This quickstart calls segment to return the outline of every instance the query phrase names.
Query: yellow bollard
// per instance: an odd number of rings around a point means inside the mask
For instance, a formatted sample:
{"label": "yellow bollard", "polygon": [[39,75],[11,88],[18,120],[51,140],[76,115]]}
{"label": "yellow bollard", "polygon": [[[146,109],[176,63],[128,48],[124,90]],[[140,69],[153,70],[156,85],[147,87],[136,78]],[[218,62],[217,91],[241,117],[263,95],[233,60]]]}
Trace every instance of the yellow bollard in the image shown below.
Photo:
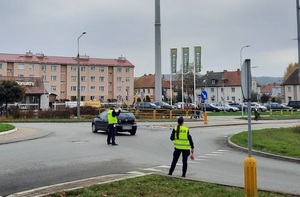
{"label": "yellow bollard", "polygon": [[204,112],[203,113],[204,124],[208,124],[207,114],[208,113]]}
{"label": "yellow bollard", "polygon": [[246,157],[244,161],[244,173],[245,187],[244,189],[245,193],[245,197],[256,197],[258,196],[257,187],[257,173],[256,162],[255,158],[250,155],[251,156]]}

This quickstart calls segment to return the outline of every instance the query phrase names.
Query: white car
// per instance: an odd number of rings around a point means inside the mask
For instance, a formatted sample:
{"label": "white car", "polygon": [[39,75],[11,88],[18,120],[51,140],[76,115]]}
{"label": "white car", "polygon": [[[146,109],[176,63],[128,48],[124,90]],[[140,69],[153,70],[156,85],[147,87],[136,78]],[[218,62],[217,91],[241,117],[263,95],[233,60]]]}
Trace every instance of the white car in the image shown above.
{"label": "white car", "polygon": [[[258,108],[259,111],[264,112],[268,110],[267,107],[264,106],[258,103],[254,102],[252,102],[251,105],[251,111],[254,111],[255,108]],[[243,106],[243,110],[246,111],[247,111],[248,107],[248,103],[244,103]]]}
{"label": "white car", "polygon": [[219,108],[220,110],[225,111],[232,112],[236,112],[240,110],[236,107],[232,106],[231,106],[227,104],[223,105],[225,104],[215,103],[216,104],[211,104]]}

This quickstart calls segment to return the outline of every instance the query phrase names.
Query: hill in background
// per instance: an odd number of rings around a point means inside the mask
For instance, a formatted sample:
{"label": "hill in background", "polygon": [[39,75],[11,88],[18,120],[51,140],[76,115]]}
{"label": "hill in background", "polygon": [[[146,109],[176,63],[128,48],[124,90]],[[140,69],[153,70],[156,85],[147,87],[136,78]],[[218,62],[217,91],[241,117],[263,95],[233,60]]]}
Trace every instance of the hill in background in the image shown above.
{"label": "hill in background", "polygon": [[256,82],[263,86],[270,84],[275,83],[279,84],[282,83],[282,77],[272,77],[263,76],[259,77],[254,77]]}

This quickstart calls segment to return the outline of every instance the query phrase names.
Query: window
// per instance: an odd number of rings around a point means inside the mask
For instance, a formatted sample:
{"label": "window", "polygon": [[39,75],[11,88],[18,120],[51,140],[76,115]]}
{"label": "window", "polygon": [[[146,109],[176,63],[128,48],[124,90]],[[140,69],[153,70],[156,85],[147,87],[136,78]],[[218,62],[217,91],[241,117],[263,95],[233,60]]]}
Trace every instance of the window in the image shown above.
{"label": "window", "polygon": [[51,65],[51,71],[57,71],[57,65]]}
{"label": "window", "polygon": [[110,76],[113,74],[110,72],[107,74]]}
{"label": "window", "polygon": [[18,74],[18,77],[24,77],[24,75],[22,74]]}
{"label": "window", "polygon": [[34,74],[30,74],[29,77],[34,77]]}
{"label": "window", "polygon": [[99,82],[104,82],[104,79],[106,78],[102,77],[99,77]]}
{"label": "window", "polygon": [[43,82],[44,81],[48,80],[47,79],[46,75],[42,75]]}
{"label": "window", "polygon": [[29,65],[29,70],[34,70],[35,69],[35,65]]}
{"label": "window", "polygon": [[81,72],[85,72],[86,71],[86,67],[84,66],[79,67],[81,68]]}
{"label": "window", "polygon": [[61,81],[62,86],[63,85],[66,84],[66,81]]}
{"label": "window", "polygon": [[122,82],[122,77],[117,77],[117,82]]}
{"label": "window", "polygon": [[18,66],[18,70],[24,70],[25,66],[23,64],[19,64]]}
{"label": "window", "polygon": [[95,96],[90,96],[90,100],[93,100],[91,101],[95,100]]}
{"label": "window", "polygon": [[234,93],[235,92],[235,88],[231,88],[231,92]]}
{"label": "window", "polygon": [[46,71],[46,65],[42,65],[42,71]]}
{"label": "window", "polygon": [[51,92],[53,92],[57,91],[57,87],[55,86],[51,86]]}
{"label": "window", "polygon": [[117,86],[117,91],[121,92],[122,90],[122,86]]}
{"label": "window", "polygon": [[287,87],[287,91],[290,92],[291,92],[291,87],[289,87],[291,86]]}
{"label": "window", "polygon": [[1,62],[0,65],[0,69],[3,69],[3,66]]}
{"label": "window", "polygon": [[117,72],[122,72],[122,68],[121,67],[117,67]]}
{"label": "window", "polygon": [[81,81],[84,82],[86,81],[86,76],[81,76]]}
{"label": "window", "polygon": [[104,86],[99,86],[99,90],[100,92],[104,92],[105,91]]}
{"label": "window", "polygon": [[211,82],[212,84],[216,84],[214,83],[217,81],[213,80]]}
{"label": "window", "polygon": [[61,72],[62,75],[65,75],[66,73],[65,69],[64,71],[63,69]]}
{"label": "window", "polygon": [[235,101],[235,96],[232,96],[231,100],[232,98],[232,101]]}
{"label": "window", "polygon": [[211,88],[211,92],[214,92],[214,88]]}
{"label": "window", "polygon": [[104,100],[104,96],[100,96],[99,99],[99,100],[103,102]]}
{"label": "window", "polygon": [[93,67],[90,67],[90,71],[93,72],[95,72],[96,69],[95,66],[91,66]]}
{"label": "window", "polygon": [[125,69],[125,72],[129,72],[130,70],[129,66],[128,68],[127,66]]}
{"label": "window", "polygon": [[85,86],[81,86],[81,91],[84,92],[86,91],[86,87]]}
{"label": "window", "polygon": [[77,71],[77,66],[71,66],[71,71]]}
{"label": "window", "polygon": [[91,82],[95,82],[95,76],[91,76],[90,79]]}
{"label": "window", "polygon": [[77,101],[76,96],[71,96],[71,101],[76,101],[76,99]]}
{"label": "window", "polygon": [[14,71],[11,69],[7,69],[8,74],[9,73]]}
{"label": "window", "polygon": [[60,91],[60,94],[66,94],[65,91]]}
{"label": "window", "polygon": [[57,76],[51,76],[51,81],[57,81]]}
{"label": "window", "polygon": [[112,82],[107,83],[109,84],[110,87],[112,84]]}
{"label": "window", "polygon": [[73,82],[77,81],[77,76],[71,76],[71,81],[73,81]]}
{"label": "window", "polygon": [[90,89],[91,91],[95,91],[95,86],[91,86]]}
{"label": "window", "polygon": [[130,82],[130,77],[126,77],[126,82]]}
{"label": "window", "polygon": [[105,70],[105,68],[104,67],[100,67],[99,70],[100,72],[104,72]]}
{"label": "window", "polygon": [[224,92],[224,88],[221,88],[221,92]]}
{"label": "window", "polygon": [[[148,93],[151,93],[151,90],[150,89],[148,89]],[[128,87],[128,86],[127,86]],[[129,88],[128,88],[129,89]]]}
{"label": "window", "polygon": [[71,91],[76,91],[76,86],[71,86]]}

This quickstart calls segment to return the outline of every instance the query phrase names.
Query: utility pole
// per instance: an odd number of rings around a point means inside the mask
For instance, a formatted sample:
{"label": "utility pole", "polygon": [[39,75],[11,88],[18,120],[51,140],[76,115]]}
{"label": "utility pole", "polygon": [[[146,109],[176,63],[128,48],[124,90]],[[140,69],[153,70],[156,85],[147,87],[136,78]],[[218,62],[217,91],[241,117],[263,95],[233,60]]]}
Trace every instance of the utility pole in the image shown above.
{"label": "utility pole", "polygon": [[161,68],[161,32],[160,13],[160,0],[155,0],[155,100],[158,101],[162,101],[162,87]]}

